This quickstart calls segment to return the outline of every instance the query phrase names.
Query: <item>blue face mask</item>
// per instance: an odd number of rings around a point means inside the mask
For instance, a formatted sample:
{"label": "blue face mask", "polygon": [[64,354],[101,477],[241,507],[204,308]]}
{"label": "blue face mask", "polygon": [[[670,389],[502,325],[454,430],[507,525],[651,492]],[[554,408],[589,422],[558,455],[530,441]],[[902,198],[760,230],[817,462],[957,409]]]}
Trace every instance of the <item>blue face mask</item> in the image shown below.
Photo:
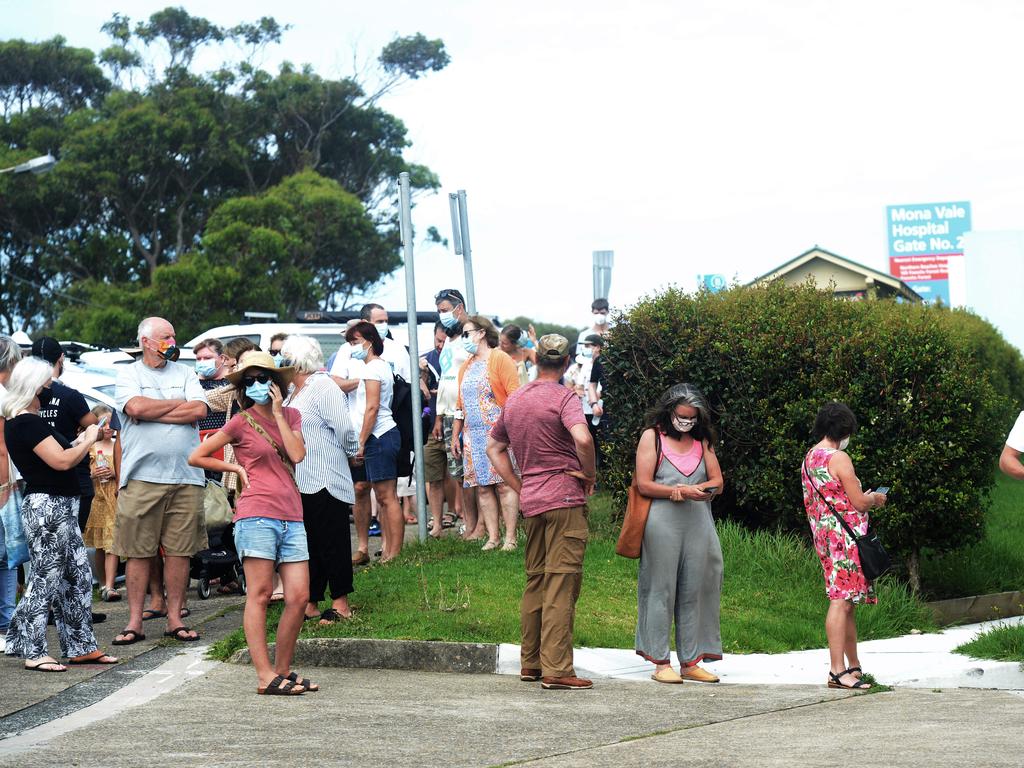
{"label": "blue face mask", "polygon": [[479,344],[475,342],[468,338],[464,338],[462,341],[463,347],[468,354],[474,355],[477,351]]}
{"label": "blue face mask", "polygon": [[258,404],[266,404],[270,399],[270,381],[265,383],[255,382],[246,388],[245,392],[248,397]]}
{"label": "blue face mask", "polygon": [[197,360],[195,369],[198,375],[204,378],[210,378],[216,373],[217,367],[214,361],[210,360]]}
{"label": "blue face mask", "polygon": [[363,345],[359,345],[354,347],[351,353],[351,358],[357,360],[361,361],[366,359],[368,355],[368,349],[362,346]]}
{"label": "blue face mask", "polygon": [[439,312],[439,320],[446,329],[450,329],[456,326],[458,322],[455,316],[454,312]]}
{"label": "blue face mask", "polygon": [[283,355],[279,353],[272,356],[272,357],[277,367],[281,367],[283,360]]}
{"label": "blue face mask", "polygon": [[593,357],[593,350],[590,348],[584,347],[581,353],[583,357],[588,359]]}

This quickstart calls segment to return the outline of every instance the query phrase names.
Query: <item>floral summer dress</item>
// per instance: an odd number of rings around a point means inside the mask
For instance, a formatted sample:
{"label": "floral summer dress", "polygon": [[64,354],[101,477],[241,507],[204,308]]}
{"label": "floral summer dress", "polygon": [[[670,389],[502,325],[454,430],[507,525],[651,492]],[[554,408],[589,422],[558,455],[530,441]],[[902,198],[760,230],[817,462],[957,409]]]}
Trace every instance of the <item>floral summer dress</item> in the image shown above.
{"label": "floral summer dress", "polygon": [[464,465],[464,486],[469,487],[494,485],[503,482],[490,463],[486,454],[487,437],[501,414],[501,408],[497,403],[489,380],[487,361],[475,360],[470,365],[463,377],[461,392],[464,409],[463,445]]}
{"label": "floral summer dress", "polygon": [[855,509],[840,482],[828,473],[828,463],[836,449],[816,448],[808,453],[801,471],[805,507],[815,546],[823,567],[827,597],[831,600],[849,600],[853,603],[877,603],[872,584],[863,575],[856,545],[842,527],[815,488],[819,489],[852,529],[859,535],[867,534],[869,516]]}
{"label": "floral summer dress", "polygon": [[[117,484],[113,479],[103,482],[93,477],[92,481],[95,495],[86,526],[83,532],[83,539],[86,545],[109,552],[113,545],[113,533],[117,503],[115,495]],[[95,444],[90,448],[90,470],[95,470],[97,448]],[[113,463],[113,457],[105,455],[109,462]]]}

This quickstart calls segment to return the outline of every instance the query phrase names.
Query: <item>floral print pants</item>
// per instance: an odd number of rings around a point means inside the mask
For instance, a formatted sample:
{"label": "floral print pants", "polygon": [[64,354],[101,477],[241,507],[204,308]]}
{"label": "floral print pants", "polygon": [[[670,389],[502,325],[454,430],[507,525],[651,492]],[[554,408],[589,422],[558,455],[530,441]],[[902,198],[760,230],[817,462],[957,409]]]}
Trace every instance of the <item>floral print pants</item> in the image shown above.
{"label": "floral print pants", "polygon": [[48,655],[47,642],[47,618],[52,606],[63,657],[73,657],[87,654],[97,649],[91,618],[92,585],[90,567],[77,519],[80,498],[33,493],[23,499],[22,520],[31,558],[31,574],[23,596],[16,608],[6,635],[6,655],[34,659]]}

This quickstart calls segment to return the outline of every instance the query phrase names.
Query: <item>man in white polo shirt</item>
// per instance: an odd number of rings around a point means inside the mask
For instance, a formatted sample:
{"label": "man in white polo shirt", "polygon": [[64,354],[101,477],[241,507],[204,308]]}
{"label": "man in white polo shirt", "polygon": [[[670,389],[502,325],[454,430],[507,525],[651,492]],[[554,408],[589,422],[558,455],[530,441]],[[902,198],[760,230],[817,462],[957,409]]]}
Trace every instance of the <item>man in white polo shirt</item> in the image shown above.
{"label": "man in white polo shirt", "polygon": [[1021,461],[1021,456],[1024,451],[1024,410],[1019,415],[1007,439],[1001,454],[999,464],[1000,469],[1008,476],[1019,480],[1024,480],[1024,465]]}

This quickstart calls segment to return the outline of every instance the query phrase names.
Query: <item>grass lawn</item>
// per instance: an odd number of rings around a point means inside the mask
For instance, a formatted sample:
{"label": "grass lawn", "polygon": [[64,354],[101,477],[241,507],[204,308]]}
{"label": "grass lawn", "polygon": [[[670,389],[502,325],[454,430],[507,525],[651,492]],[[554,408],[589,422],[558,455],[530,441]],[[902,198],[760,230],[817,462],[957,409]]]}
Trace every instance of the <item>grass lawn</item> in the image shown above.
{"label": "grass lawn", "polygon": [[1024,624],[1015,625],[1000,625],[979,634],[972,640],[956,648],[954,652],[980,659],[987,659],[1003,661],[1015,661],[1024,664]]}
{"label": "grass lawn", "polygon": [[[398,560],[358,571],[351,603],[356,613],[355,619],[329,627],[306,626],[301,637],[333,636],[519,643],[518,605],[525,579],[521,538],[517,553],[481,552],[478,544],[449,539],[408,546]],[[731,522],[717,526],[726,563],[721,622],[725,653],[780,652],[826,646],[823,622],[826,605],[821,567],[807,537],[748,531]],[[636,614],[636,580],[638,561],[624,559],[613,552],[618,527],[611,520],[611,498],[599,495],[591,503],[591,539],[586,552],[582,590],[577,610],[575,637],[576,646],[633,648]],[[859,636],[864,640],[890,637],[935,627],[925,607],[900,583],[887,577],[878,583],[879,605],[857,608]],[[213,647],[213,656],[223,659],[246,644],[241,629]],[[281,609],[274,605],[267,618],[272,633]]]}
{"label": "grass lawn", "polygon": [[922,561],[922,588],[928,598],[935,599],[983,594],[1024,589],[1024,484],[997,473],[997,481],[992,493],[992,502],[987,516],[985,537],[981,542],[954,552],[936,556],[925,552]]}

